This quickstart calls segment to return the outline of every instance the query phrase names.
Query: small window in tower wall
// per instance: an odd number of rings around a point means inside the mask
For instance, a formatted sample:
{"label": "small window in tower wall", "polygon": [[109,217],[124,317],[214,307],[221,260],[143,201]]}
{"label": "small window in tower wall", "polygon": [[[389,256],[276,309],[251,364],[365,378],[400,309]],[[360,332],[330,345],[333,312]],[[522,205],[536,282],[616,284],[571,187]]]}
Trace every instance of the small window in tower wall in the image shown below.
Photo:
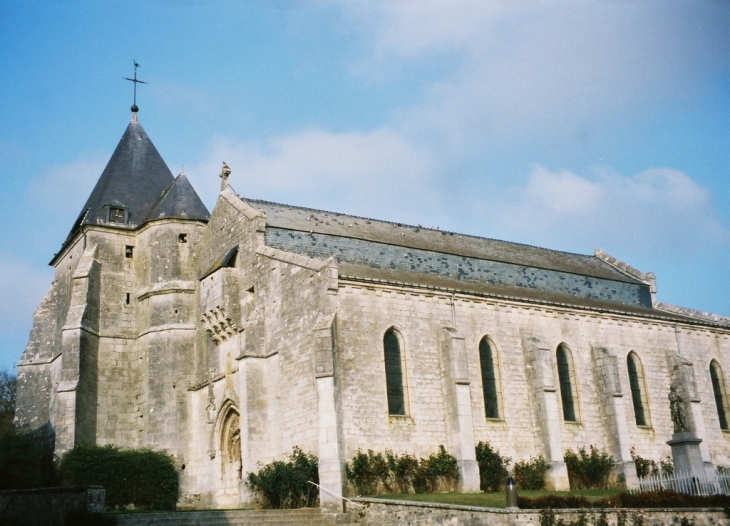
{"label": "small window in tower wall", "polygon": [[128,258],[133,258],[133,251],[134,247],[132,246],[126,246],[125,249],[125,257]]}
{"label": "small window in tower wall", "polygon": [[110,207],[109,212],[109,222],[114,223],[122,223],[122,224],[126,223],[126,216],[124,208],[116,207]]}
{"label": "small window in tower wall", "polygon": [[180,233],[179,236],[179,242],[182,243],[187,243],[187,234],[185,233]]}

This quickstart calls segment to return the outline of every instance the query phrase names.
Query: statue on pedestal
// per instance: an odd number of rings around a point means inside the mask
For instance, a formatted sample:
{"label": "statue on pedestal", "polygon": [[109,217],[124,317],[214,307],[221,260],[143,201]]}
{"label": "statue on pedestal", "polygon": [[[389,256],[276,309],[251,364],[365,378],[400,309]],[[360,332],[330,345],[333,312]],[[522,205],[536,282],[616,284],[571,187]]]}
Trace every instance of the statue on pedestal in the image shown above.
{"label": "statue on pedestal", "polygon": [[670,404],[671,418],[674,425],[674,433],[680,433],[685,432],[690,430],[687,424],[686,416],[684,406],[684,400],[678,392],[676,386],[672,384],[668,397]]}

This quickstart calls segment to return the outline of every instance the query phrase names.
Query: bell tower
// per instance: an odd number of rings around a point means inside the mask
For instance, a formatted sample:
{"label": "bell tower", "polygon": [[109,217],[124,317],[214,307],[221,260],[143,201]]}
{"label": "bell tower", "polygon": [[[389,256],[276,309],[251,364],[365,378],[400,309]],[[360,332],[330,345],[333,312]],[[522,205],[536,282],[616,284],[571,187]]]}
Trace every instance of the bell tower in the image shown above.
{"label": "bell tower", "polygon": [[18,365],[18,406],[16,425],[29,430],[43,430],[58,455],[80,443],[161,448],[177,455],[177,441],[186,433],[184,392],[189,379],[196,338],[194,254],[210,215],[184,173],[174,177],[137,118],[138,108],[135,103],[128,126],[51,265],[55,267],[55,281],[35,314],[30,341]]}

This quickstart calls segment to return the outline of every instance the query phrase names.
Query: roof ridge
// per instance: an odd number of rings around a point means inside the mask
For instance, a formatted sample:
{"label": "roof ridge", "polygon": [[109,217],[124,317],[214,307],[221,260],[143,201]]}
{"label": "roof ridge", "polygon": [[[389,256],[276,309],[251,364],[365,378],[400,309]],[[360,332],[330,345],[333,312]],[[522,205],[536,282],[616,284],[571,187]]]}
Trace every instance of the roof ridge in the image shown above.
{"label": "roof ridge", "polygon": [[[145,217],[145,221],[150,221],[164,217],[177,217],[181,216],[190,219],[208,219],[210,214],[187,177],[184,173],[180,173],[161,193],[159,198],[151,208]],[[154,217],[158,212],[160,212],[160,216]]]}
{"label": "roof ridge", "polygon": [[162,205],[162,204],[170,193],[177,183],[178,179],[182,173],[178,177],[174,178],[170,183],[161,193],[158,199],[153,205],[146,215],[146,219],[149,220],[158,207]]}
{"label": "roof ridge", "polygon": [[424,227],[420,225],[414,225],[398,222],[372,218],[350,214],[318,209],[295,205],[290,205],[261,199],[247,198],[235,193],[239,199],[259,203],[315,212],[345,216],[368,221],[374,221],[394,225],[401,227],[425,230],[441,233],[447,235],[457,235],[471,238],[520,246],[562,254],[581,257],[588,259],[599,259],[595,255],[575,253],[567,251],[558,250],[529,244],[475,235],[449,231],[436,228]]}

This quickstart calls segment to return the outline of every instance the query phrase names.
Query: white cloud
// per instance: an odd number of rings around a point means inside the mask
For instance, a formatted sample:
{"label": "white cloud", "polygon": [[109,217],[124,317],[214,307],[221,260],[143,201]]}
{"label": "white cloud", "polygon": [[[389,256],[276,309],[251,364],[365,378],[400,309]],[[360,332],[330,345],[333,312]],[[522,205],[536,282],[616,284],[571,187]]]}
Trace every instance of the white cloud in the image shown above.
{"label": "white cloud", "polygon": [[[437,199],[431,179],[438,166],[436,159],[391,129],[382,128],[367,132],[333,133],[317,129],[310,129],[294,134],[276,137],[263,141],[238,142],[232,139],[218,138],[211,143],[204,161],[190,169],[190,178],[207,203],[214,201],[218,186],[212,182],[212,176],[219,173],[222,160],[234,170],[229,183],[242,195],[286,203],[407,221],[415,209],[434,205]],[[418,207],[402,205],[406,197],[418,201]]]}
{"label": "white cloud", "polygon": [[673,259],[691,253],[696,259],[715,251],[713,245],[730,249],[730,232],[723,225],[709,192],[685,173],[668,168],[653,168],[629,177],[604,168],[585,176],[565,170],[551,171],[541,166],[535,167],[526,182],[503,189],[492,187],[487,190],[452,172],[455,168],[442,158],[424,151],[392,129],[381,128],[370,132],[333,133],[315,129],[261,141],[239,142],[230,138],[219,138],[211,142],[203,161],[191,169],[189,175],[205,202],[212,206],[217,195],[220,164],[225,160],[232,168],[231,185],[243,196],[429,226],[438,225],[468,233],[536,244],[547,247],[589,253],[599,246],[609,251]]}
{"label": "white cloud", "polygon": [[674,260],[689,254],[697,258],[708,252],[717,254],[718,248],[727,252],[730,248],[730,231],[723,226],[709,193],[683,172],[666,168],[653,168],[632,176],[627,176],[604,170],[589,178],[564,170],[554,172],[538,166],[533,171],[527,184],[510,188],[505,199],[497,207],[496,214],[490,220],[507,239],[520,239],[554,248],[589,251],[599,245],[608,251],[615,250],[644,256],[651,254]]}
{"label": "white cloud", "polygon": [[629,118],[637,111],[650,111],[670,99],[691,97],[708,74],[717,74],[726,62],[728,12],[720,4],[709,2],[660,1],[590,2],[566,0],[539,2],[502,2],[421,0],[417,2],[391,2],[345,3],[346,16],[353,27],[360,27],[369,49],[352,68],[370,80],[397,77],[412,63],[420,60],[430,68],[432,80],[422,85],[421,102],[398,112],[399,124],[414,134],[434,134],[447,141],[448,149],[470,149],[484,139],[506,142],[526,139],[559,141],[589,132],[607,119]]}

